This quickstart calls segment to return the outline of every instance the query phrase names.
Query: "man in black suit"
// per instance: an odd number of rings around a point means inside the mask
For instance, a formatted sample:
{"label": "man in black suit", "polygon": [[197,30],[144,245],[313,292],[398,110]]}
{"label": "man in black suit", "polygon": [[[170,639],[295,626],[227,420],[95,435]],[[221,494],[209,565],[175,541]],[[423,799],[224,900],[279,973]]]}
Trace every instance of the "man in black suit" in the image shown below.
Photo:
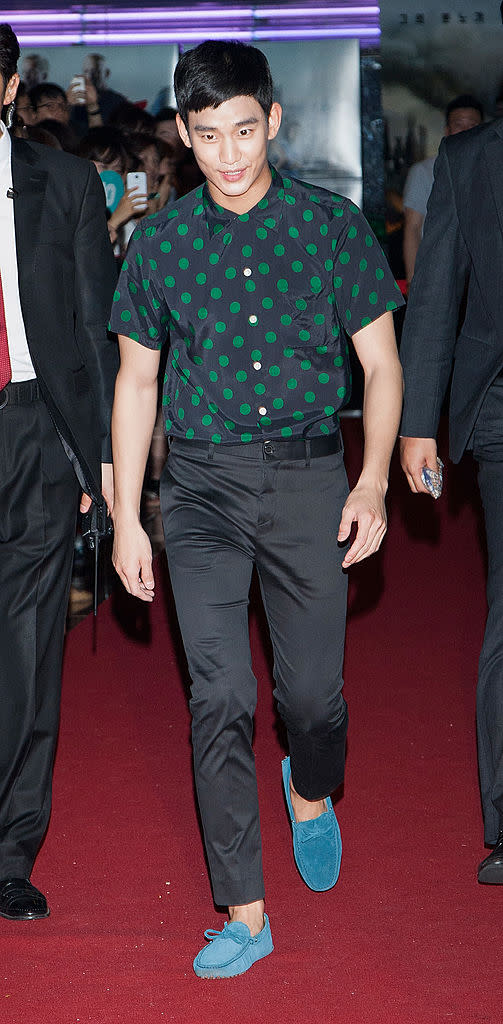
{"label": "man in black suit", "polygon": [[[442,403],[452,371],[450,399],[450,457],[457,463],[466,449],[471,449],[478,463],[479,486],[484,509],[488,550],[488,619],[480,658],[477,697],[477,719],[479,770],[486,844],[495,848],[479,865],[478,879],[480,883],[503,884],[503,538],[502,534],[503,508],[503,120],[498,120],[443,140],[435,167],[435,178],[411,289],[401,349],[405,381],[405,399],[401,433],[402,465],[413,493],[427,492],[421,473],[426,468],[438,470],[436,436]],[[458,327],[460,312],[463,308],[462,328]]]}
{"label": "man in black suit", "polygon": [[[0,574],[0,915],[14,920],[46,917],[49,912],[45,898],[28,880],[49,820],[53,761],[58,726],[62,651],[79,492],[83,511],[103,494],[112,502],[112,479],[108,424],[117,359],[115,342],[107,339],[106,326],[115,280],[115,268],[107,231],[103,188],[92,164],[53,149],[10,137],[4,123],[0,122]],[[16,68],[20,48],[10,26],[0,24],[0,109],[14,102],[19,79]]]}

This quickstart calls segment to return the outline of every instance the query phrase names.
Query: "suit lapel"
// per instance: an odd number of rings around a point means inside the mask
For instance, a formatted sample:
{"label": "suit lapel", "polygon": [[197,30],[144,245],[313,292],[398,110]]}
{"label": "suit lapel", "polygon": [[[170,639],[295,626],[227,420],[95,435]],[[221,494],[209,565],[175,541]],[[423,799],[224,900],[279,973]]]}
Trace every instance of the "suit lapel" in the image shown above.
{"label": "suit lapel", "polygon": [[465,210],[463,220],[466,241],[471,251],[474,267],[478,268],[479,285],[486,302],[488,310],[495,312],[499,331],[503,309],[503,291],[501,287],[501,268],[503,264],[503,124],[495,121],[491,135],[483,149],[479,166],[472,169],[472,174],[477,177],[477,183],[472,182],[468,193],[472,202]]}
{"label": "suit lapel", "polygon": [[499,121],[494,121],[495,135],[487,144],[484,151],[491,188],[498,216],[502,238],[503,236],[503,128],[503,123]]}
{"label": "suit lapel", "polygon": [[14,214],[20,298],[25,321],[27,325],[33,291],[36,247],[40,237],[42,213],[48,178],[47,172],[40,166],[36,151],[22,140],[12,139],[12,174],[13,186],[16,193],[14,200]]}

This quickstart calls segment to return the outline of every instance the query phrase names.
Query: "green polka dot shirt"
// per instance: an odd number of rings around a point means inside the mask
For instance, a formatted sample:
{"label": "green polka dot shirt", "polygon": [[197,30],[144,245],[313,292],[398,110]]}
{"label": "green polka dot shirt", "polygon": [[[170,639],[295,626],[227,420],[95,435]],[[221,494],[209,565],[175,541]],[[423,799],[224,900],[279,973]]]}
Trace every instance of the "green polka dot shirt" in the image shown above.
{"label": "green polka dot shirt", "polygon": [[403,301],[378,242],[360,211],[348,199],[302,182],[283,178],[272,168],[273,181],[265,197],[248,213],[237,215],[214,204],[206,184],[142,222],[132,235],[114,297],[110,328],[153,350],[170,341],[163,395],[166,430],[170,435],[227,444],[260,440],[326,435],[338,430],[338,413],[351,392],[347,338]]}

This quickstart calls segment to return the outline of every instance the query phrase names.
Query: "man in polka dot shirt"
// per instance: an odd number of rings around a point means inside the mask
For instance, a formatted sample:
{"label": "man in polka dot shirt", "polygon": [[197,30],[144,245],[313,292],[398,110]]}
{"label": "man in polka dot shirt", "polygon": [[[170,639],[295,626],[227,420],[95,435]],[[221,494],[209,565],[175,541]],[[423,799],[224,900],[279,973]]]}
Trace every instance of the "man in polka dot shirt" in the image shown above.
{"label": "man in polka dot shirt", "polygon": [[[290,757],[283,761],[283,777],[298,870],[310,889],[325,890],[336,884],[340,862],[340,834],[329,794],[343,781],[347,710],[342,694],[347,568],[378,550],[386,529],[385,499],[389,461],[399,421],[402,386],[391,315],[402,300],[379,246],[359,210],[346,199],[301,182],[281,177],[267,163],[267,141],[278,133],[282,110],[273,100],[268,62],[259,50],[239,43],[207,42],[182,56],[175,73],[179,132],[206,177],[205,185],[152,217],[145,218],[132,237],[115,296],[111,325],[120,335],[121,357],[113,419],[116,484],[114,564],[128,591],[146,601],[154,599],[151,548],[137,516],[142,480],[156,409],[156,384],[161,346],[170,343],[163,398],[170,451],[161,484],[161,504],[170,572],[191,678],[195,777],[215,902],[228,907],[230,922],[197,955],[193,968],[200,977],[227,977],[241,973],[272,951],[270,924],[264,908],[261,844],[252,740],[256,685],[250,662],[247,609],[252,568],[258,571],[274,652],[275,696],[288,733]],[[347,336],[351,337],[365,374],[365,449],[361,477],[349,497],[337,414],[350,393]]]}

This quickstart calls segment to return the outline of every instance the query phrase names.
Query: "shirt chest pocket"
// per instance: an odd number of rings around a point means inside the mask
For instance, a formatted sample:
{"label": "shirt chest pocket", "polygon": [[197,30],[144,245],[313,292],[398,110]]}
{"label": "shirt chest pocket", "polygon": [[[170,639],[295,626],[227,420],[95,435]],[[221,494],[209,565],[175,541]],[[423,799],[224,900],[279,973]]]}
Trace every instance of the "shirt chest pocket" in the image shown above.
{"label": "shirt chest pocket", "polygon": [[282,322],[289,322],[289,332],[291,336],[291,345],[296,348],[333,347],[340,330],[334,326],[333,305],[328,301],[329,297],[328,292],[321,290],[321,281],[319,290],[297,296],[293,301],[289,299],[282,317]]}

